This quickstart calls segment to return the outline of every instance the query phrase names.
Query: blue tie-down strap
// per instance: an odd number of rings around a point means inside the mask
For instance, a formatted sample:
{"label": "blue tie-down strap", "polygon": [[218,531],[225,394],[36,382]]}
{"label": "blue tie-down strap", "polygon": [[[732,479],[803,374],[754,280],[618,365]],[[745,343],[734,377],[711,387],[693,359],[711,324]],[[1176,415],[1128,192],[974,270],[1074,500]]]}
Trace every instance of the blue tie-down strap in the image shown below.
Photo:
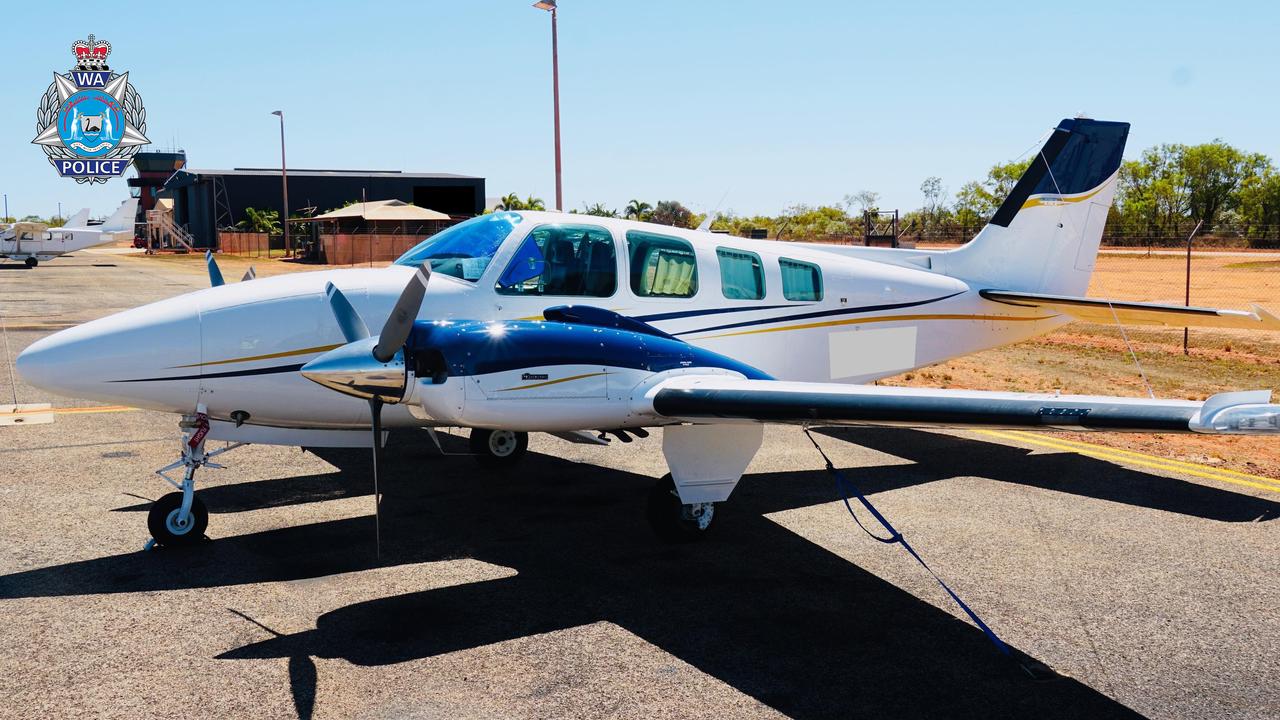
{"label": "blue tie-down strap", "polygon": [[[863,494],[835,467],[809,431],[805,429],[806,434],[825,462],[827,469],[835,479],[837,488],[846,509],[857,525],[871,537],[880,542],[888,544],[899,544],[928,572],[1004,656],[1013,657],[1010,649],[978,615],[931,569],[921,556]],[[850,495],[858,500],[889,534],[889,537],[882,537],[875,534],[865,526],[855,513],[850,503]]]}

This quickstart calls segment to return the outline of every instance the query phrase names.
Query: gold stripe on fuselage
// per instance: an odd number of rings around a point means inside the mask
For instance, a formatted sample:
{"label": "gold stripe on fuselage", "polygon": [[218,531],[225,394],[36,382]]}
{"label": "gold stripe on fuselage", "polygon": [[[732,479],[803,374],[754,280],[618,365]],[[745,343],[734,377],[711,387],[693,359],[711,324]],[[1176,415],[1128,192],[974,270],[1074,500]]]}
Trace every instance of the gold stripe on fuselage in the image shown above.
{"label": "gold stripe on fuselage", "polygon": [[591,377],[595,377],[608,374],[605,372],[595,372],[566,377],[560,379],[544,381],[531,384],[499,389],[496,392],[504,392],[520,390],[525,390],[563,383],[567,382]]}
{"label": "gold stripe on fuselage", "polygon": [[738,331],[700,337],[699,340],[807,329],[884,322],[926,320],[979,320],[1016,322],[1023,321],[1036,321],[1052,319],[1057,315],[1025,317],[1021,316],[966,314],[912,314],[906,315],[876,316],[827,321],[788,326]]}
{"label": "gold stripe on fuselage", "polygon": [[295,350],[214,361],[175,366],[172,369],[219,365],[232,363],[247,362],[288,357],[325,352],[341,347],[341,343],[304,348]]}

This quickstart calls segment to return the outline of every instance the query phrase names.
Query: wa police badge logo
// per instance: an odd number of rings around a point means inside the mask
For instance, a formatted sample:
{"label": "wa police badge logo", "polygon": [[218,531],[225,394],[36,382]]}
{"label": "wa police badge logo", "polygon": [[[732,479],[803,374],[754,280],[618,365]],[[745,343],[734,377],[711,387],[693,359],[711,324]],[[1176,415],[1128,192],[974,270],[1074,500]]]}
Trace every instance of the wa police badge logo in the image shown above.
{"label": "wa police badge logo", "polygon": [[128,80],[128,73],[118,74],[111,71],[107,63],[111,48],[110,42],[98,41],[92,33],[87,40],[78,40],[70,46],[77,63],[72,70],[64,74],[54,73],[54,80],[45,93],[37,110],[37,135],[32,143],[40,145],[60,175],[73,178],[79,183],[105,183],[109,178],[121,176],[140,147],[150,143],[145,136],[146,114],[140,97]]}

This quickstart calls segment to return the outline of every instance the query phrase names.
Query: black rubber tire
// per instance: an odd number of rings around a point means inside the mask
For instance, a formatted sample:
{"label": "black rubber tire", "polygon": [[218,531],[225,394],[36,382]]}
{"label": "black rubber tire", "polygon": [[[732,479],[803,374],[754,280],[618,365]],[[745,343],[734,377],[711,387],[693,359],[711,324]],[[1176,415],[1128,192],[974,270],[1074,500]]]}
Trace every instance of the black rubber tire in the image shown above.
{"label": "black rubber tire", "polygon": [[512,467],[519,463],[527,452],[528,446],[528,432],[515,432],[515,446],[505,454],[496,454],[491,444],[491,440],[496,432],[511,432],[509,431],[498,431],[476,428],[471,431],[469,442],[470,449],[477,461],[483,465],[491,467]]}
{"label": "black rubber tire", "polygon": [[180,509],[183,495],[181,492],[172,492],[162,497],[153,504],[148,515],[148,528],[157,545],[174,547],[194,544],[203,540],[208,523],[208,512],[203,502],[198,495],[193,498],[190,514],[191,521],[188,529],[178,534],[168,527],[167,520],[170,514]]}
{"label": "black rubber tire", "polygon": [[661,477],[649,492],[646,513],[649,524],[658,537],[669,543],[689,543],[704,540],[715,527],[716,505],[711,506],[712,513],[710,521],[705,528],[700,526],[697,520],[685,516],[684,507],[676,491],[672,476],[668,474]]}
{"label": "black rubber tire", "polygon": [[39,263],[39,260],[34,257],[29,257],[25,259],[25,264],[28,269],[35,268]]}

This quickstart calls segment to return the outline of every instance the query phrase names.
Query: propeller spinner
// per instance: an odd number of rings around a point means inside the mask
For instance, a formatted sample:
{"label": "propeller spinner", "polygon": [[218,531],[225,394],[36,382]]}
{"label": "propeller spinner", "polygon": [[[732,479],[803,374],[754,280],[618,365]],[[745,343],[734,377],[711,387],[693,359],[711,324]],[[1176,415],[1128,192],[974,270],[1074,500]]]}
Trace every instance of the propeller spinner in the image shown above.
{"label": "propeller spinner", "polygon": [[403,397],[406,381],[403,350],[423,300],[430,273],[425,265],[420,267],[402,292],[379,335],[371,336],[363,320],[340,290],[330,283],[325,287],[329,304],[347,343],[311,361],[300,369],[303,376],[319,384],[341,393],[369,400],[376,398],[386,403],[398,403]]}

